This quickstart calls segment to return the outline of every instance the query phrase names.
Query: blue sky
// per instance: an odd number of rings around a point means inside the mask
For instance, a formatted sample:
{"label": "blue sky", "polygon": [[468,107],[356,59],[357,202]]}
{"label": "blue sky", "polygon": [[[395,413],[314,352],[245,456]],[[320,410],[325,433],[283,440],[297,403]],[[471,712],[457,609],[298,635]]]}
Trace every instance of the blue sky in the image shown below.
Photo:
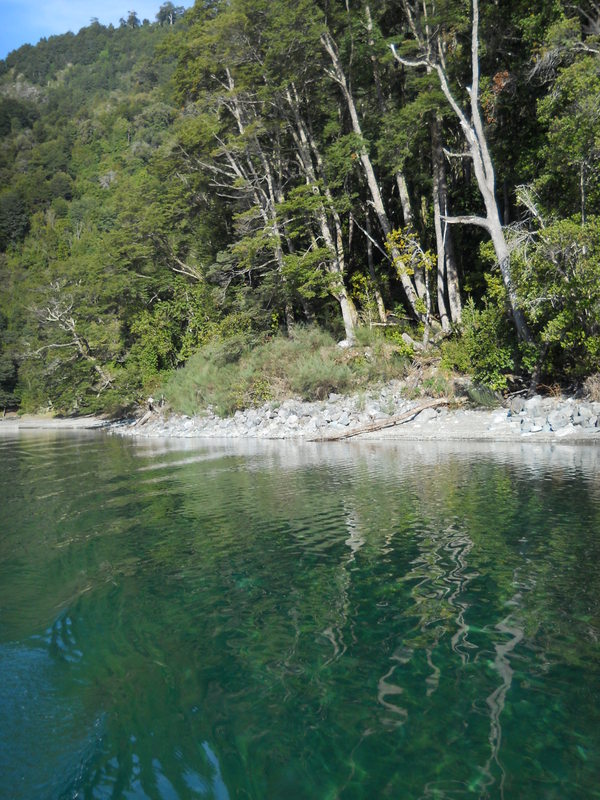
{"label": "blue sky", "polygon": [[[26,43],[36,44],[40,38],[71,31],[77,33],[80,28],[89,25],[91,19],[96,16],[102,24],[118,24],[119,18],[127,16],[129,10],[134,9],[141,21],[145,18],[153,21],[163,0],[0,0],[0,59],[5,57],[10,51]],[[193,0],[173,0],[174,5],[193,6]]]}

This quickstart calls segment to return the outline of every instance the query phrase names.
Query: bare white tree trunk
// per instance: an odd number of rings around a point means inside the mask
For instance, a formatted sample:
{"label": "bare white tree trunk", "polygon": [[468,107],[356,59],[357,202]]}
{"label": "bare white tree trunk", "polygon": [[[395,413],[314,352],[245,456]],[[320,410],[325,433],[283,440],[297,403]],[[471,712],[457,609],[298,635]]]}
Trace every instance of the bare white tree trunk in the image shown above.
{"label": "bare white tree trunk", "polygon": [[[293,306],[286,294],[286,281],[284,273],[284,253],[282,245],[282,236],[276,210],[276,203],[283,198],[283,193],[278,189],[272,167],[258,139],[254,134],[251,138],[254,152],[258,159],[262,168],[262,176],[257,173],[252,158],[248,157],[246,161],[246,170],[240,167],[237,159],[230,150],[226,151],[229,162],[239,175],[250,183],[252,194],[266,227],[271,229],[274,243],[273,251],[284,291],[284,310],[286,329],[288,334],[292,332],[295,322]],[[235,91],[235,85],[232,74],[227,68],[226,72],[229,95],[227,106],[234,118],[241,136],[246,136],[247,128],[243,107]]]}
{"label": "bare white tree trunk", "polygon": [[[388,104],[383,92],[381,83],[379,62],[375,51],[374,28],[370,5],[367,1],[364,7],[369,46],[371,50],[371,60],[379,107],[382,115],[388,111]],[[410,202],[408,188],[404,174],[401,170],[397,170],[395,176],[402,208],[404,225],[408,227],[414,227],[414,218]],[[424,301],[427,289],[425,272],[420,268],[415,268],[413,278],[414,285],[419,298]]]}
{"label": "bare white tree trunk", "polygon": [[[353,345],[355,341],[355,329],[357,321],[356,310],[344,284],[345,257],[341,235],[341,222],[338,226],[335,239],[330,226],[324,201],[317,207],[317,219],[322,237],[332,256],[329,268],[330,272],[335,275],[337,279],[332,289],[332,293],[340,305],[344,326],[346,340]],[[299,99],[293,87],[286,91],[286,99],[293,113],[295,125],[292,134],[307,184],[313,187],[315,194],[321,195],[313,162],[312,156],[318,149],[308,127],[305,123],[300,113]],[[327,189],[325,199],[331,209],[333,206],[333,199]]]}
{"label": "bare white tree trunk", "polygon": [[[328,32],[321,35],[321,43],[331,59],[332,70],[327,73],[340,87],[350,116],[353,132],[362,139],[362,131],[355,103],[344,72],[336,45]],[[371,203],[383,234],[386,240],[393,230],[383,202],[380,189],[370,157],[364,144],[360,149],[358,154],[364,171],[371,198]],[[410,311],[415,318],[423,321],[424,315],[418,310],[419,304],[419,298],[410,276],[409,271],[405,266],[401,253],[394,247],[391,252],[392,258],[398,273]]]}
{"label": "bare white tree trunk", "polygon": [[438,307],[442,328],[446,333],[451,329],[451,323],[459,324],[461,320],[462,308],[457,270],[455,258],[451,231],[446,222],[447,210],[447,186],[445,165],[441,134],[441,120],[437,114],[431,122],[434,221],[437,250],[437,285]]}
{"label": "bare white tree trunk", "polygon": [[387,317],[383,298],[379,289],[374,266],[373,247],[371,232],[371,225],[368,207],[365,210],[365,225],[367,233],[367,257],[369,273],[375,289],[375,296],[378,312],[379,319],[381,323],[386,323]]}
{"label": "bare white tree trunk", "polygon": [[[90,346],[85,336],[79,332],[72,312],[73,308],[73,302],[64,302],[59,299],[53,298],[45,308],[39,310],[38,314],[41,320],[54,325],[72,337],[71,341],[62,345],[53,345],[58,346],[74,347],[82,359],[89,363],[101,380],[101,384],[98,388],[98,394],[113,384],[113,379],[94,355]],[[60,288],[53,286],[58,295]],[[42,348],[38,353],[45,349],[50,349],[52,345],[47,348]]]}
{"label": "bare white tree trunk", "polygon": [[447,308],[445,295],[446,283],[446,257],[441,205],[440,200],[440,175],[439,164],[436,159],[435,137],[432,131],[432,137],[434,141],[432,149],[433,202],[437,257],[437,303],[441,326],[444,332],[449,332],[451,328],[451,319]]}
{"label": "bare white tree trunk", "polygon": [[[499,207],[495,194],[495,175],[492,161],[483,126],[479,103],[479,11],[478,0],[472,0],[473,14],[471,36],[472,85],[467,88],[471,121],[467,117],[449,86],[442,43],[438,40],[438,57],[434,60],[430,52],[425,53],[422,58],[414,60],[401,57],[392,44],[391,49],[397,61],[408,66],[422,66],[434,69],[437,73],[442,91],[458,119],[469,151],[478,187],[484,203],[486,215],[481,217],[475,215],[445,217],[446,222],[450,224],[464,223],[477,225],[486,229],[491,237],[517,332],[521,340],[530,341],[531,337],[524,314],[520,308],[512,279],[509,248],[504,234]],[[405,2],[404,6],[411,22],[411,28],[416,31],[410,7]]]}

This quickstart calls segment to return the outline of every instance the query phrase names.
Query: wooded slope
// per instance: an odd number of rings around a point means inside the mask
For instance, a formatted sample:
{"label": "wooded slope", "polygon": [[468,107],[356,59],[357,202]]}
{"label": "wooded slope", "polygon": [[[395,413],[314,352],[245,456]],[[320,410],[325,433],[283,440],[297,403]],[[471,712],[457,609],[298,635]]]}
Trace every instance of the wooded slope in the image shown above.
{"label": "wooded slope", "polygon": [[110,410],[135,403],[192,354],[215,339],[262,341],[280,330],[292,335],[297,324],[317,324],[352,343],[358,326],[385,322],[391,312],[402,324],[387,331],[398,340],[402,325],[416,338],[448,334],[441,357],[448,366],[473,372],[478,381],[500,390],[519,379],[574,385],[596,372],[600,347],[600,9],[594,1],[577,8],[562,2],[519,3],[411,2],[312,0],[205,0],[186,12],[165,2],[152,23],[130,12],[117,29],[94,22],[81,31],[20,48],[0,64],[0,405],[68,412]]}

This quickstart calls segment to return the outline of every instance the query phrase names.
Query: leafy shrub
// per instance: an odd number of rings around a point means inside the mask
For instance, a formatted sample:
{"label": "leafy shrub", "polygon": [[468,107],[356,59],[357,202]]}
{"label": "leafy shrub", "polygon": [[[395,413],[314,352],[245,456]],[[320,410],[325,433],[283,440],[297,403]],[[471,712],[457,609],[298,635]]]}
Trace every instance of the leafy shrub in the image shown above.
{"label": "leafy shrub", "polygon": [[515,279],[521,302],[529,317],[539,347],[547,350],[546,371],[564,378],[579,380],[596,371],[600,352],[600,217],[589,217],[584,226],[578,217],[554,222],[538,231],[532,245],[514,255]]}
{"label": "leafy shrub", "polygon": [[487,386],[474,385],[467,388],[467,394],[470,400],[476,405],[482,407],[493,408],[498,406],[502,399],[501,395]]}
{"label": "leafy shrub", "polygon": [[375,380],[385,380],[404,374],[406,359],[382,334],[373,338],[370,346],[364,350],[360,348],[347,351],[340,349],[330,334],[318,328],[306,328],[298,326],[291,337],[280,335],[258,342],[236,336],[212,343],[202,348],[183,367],[174,372],[162,390],[173,409],[189,414],[196,413],[209,406],[222,415],[232,414],[237,409],[259,405],[270,400],[279,400],[293,394],[308,400],[325,398],[330,392],[346,392],[355,390]]}
{"label": "leafy shrub", "polygon": [[517,367],[519,354],[515,334],[506,308],[504,290],[498,277],[487,275],[488,291],[482,308],[476,308],[473,298],[470,298],[464,306],[460,337],[446,342],[442,346],[442,367],[471,374],[476,383],[496,391],[500,391],[506,388],[509,380]]}
{"label": "leafy shrub", "polygon": [[340,363],[331,358],[324,358],[318,353],[313,353],[291,365],[289,373],[290,388],[304,399],[323,399],[331,392],[343,392],[349,389],[352,383],[352,372],[348,364]]}
{"label": "leafy shrub", "polygon": [[441,346],[441,360],[440,364],[443,368],[465,374],[470,372],[472,365],[471,360],[466,341],[461,335],[444,341]]}

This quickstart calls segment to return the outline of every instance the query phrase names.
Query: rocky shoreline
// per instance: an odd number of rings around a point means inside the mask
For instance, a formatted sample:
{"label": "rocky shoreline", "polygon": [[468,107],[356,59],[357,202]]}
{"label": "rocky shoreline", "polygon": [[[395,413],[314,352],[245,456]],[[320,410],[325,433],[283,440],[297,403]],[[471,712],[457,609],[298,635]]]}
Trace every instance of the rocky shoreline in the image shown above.
{"label": "rocky shoreline", "polygon": [[156,411],[138,419],[111,424],[110,431],[119,435],[150,438],[248,438],[265,439],[326,440],[339,435],[350,435],[376,423],[384,423],[414,410],[413,419],[375,431],[358,433],[356,438],[365,439],[450,440],[475,440],[592,443],[600,440],[600,403],[561,397],[513,397],[506,405],[491,409],[471,408],[450,403],[449,407],[425,408],[417,413],[425,398],[409,399],[403,396],[399,382],[392,382],[378,391],[364,395],[346,396],[330,394],[327,400],[310,402],[290,398],[279,404],[271,402],[260,407],[237,412],[231,417],[221,418],[209,409],[205,414],[192,417]]}

